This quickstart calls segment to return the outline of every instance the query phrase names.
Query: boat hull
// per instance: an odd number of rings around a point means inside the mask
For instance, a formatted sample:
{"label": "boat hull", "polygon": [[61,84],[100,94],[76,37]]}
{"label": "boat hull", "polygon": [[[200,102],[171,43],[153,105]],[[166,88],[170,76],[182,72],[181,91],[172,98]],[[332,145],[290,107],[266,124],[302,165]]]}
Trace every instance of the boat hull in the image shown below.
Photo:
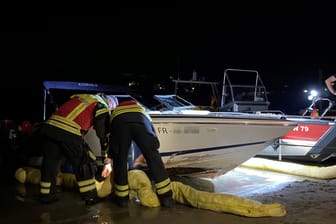
{"label": "boat hull", "polygon": [[291,130],[296,124],[284,120],[278,119],[273,120],[260,118],[256,119],[244,117],[230,117],[220,116],[210,116],[156,115],[152,115],[153,123],[156,132],[160,141],[160,146],[159,150],[165,165],[167,169],[183,170],[185,174],[189,171],[197,171],[197,173],[207,173],[215,171],[219,174],[225,173],[233,169],[254,156],[272,142],[276,138]]}

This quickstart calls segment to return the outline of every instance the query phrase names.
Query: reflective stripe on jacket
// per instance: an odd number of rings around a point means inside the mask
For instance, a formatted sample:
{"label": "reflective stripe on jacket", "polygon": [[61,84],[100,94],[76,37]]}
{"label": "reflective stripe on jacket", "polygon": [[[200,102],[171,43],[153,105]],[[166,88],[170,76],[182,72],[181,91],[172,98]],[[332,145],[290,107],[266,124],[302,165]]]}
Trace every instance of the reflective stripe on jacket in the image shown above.
{"label": "reflective stripe on jacket", "polygon": [[132,100],[133,101],[127,101],[118,105],[113,111],[111,117],[111,121],[116,117],[121,114],[125,113],[134,112],[138,112],[144,114],[151,122],[151,117],[146,113],[146,109],[138,103],[137,102]]}
{"label": "reflective stripe on jacket", "polygon": [[93,118],[105,113],[109,113],[109,112],[107,107],[103,107],[95,111],[95,108],[98,103],[101,103],[106,106],[106,103],[98,96],[87,94],[79,94],[71,96],[70,100],[63,104],[46,122],[46,123],[54,126],[69,132],[77,135],[81,135],[82,131],[87,132],[93,124]]}

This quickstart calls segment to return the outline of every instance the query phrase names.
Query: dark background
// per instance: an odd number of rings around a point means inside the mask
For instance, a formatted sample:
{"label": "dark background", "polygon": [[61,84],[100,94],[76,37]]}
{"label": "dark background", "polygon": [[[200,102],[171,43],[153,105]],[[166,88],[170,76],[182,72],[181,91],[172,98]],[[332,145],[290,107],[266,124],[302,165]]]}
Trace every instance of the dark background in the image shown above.
{"label": "dark background", "polygon": [[207,81],[222,81],[224,70],[230,68],[257,70],[268,90],[272,109],[280,109],[287,113],[295,113],[301,108],[307,106],[303,93],[304,88],[324,88],[324,79],[336,72],[335,56],[335,14],[332,6],[320,4],[282,5],[275,2],[270,5],[259,6],[242,4],[236,7],[219,6],[197,7],[182,6],[149,8],[112,8],[109,16],[50,16],[16,15],[3,17],[1,22],[2,26],[1,32],[2,40],[0,55],[1,62],[0,71],[2,75],[1,87],[2,103],[0,119],[19,119],[38,120],[42,118],[42,81],[47,80],[56,80],[128,85],[128,81],[136,81],[140,83],[139,91],[150,92],[156,82],[163,82],[169,84],[171,78],[191,79],[193,70]]}

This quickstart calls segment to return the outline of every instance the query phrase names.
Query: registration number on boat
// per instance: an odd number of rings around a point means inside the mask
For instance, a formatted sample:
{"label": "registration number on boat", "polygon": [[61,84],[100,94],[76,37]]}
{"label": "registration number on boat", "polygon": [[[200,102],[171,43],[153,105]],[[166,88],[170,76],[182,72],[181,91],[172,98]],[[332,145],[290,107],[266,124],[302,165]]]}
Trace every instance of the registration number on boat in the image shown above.
{"label": "registration number on boat", "polygon": [[[172,133],[177,134],[198,134],[200,133],[200,129],[197,127],[185,127],[182,129],[174,129],[173,128]],[[171,132],[171,131],[164,127],[157,127],[157,130],[158,134],[167,134]]]}

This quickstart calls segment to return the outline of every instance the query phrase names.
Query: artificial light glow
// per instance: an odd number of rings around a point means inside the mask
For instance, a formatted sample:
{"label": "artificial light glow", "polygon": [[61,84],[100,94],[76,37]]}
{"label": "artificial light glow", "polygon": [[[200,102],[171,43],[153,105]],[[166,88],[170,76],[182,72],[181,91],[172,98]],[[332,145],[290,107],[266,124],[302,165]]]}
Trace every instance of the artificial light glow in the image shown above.
{"label": "artificial light glow", "polygon": [[315,90],[311,90],[310,95],[312,95],[314,97],[318,96],[318,92]]}
{"label": "artificial light glow", "polygon": [[315,99],[313,98],[315,98],[319,95],[317,91],[315,90],[311,90],[310,93],[309,97],[308,95],[308,100],[310,100],[311,101]]}

